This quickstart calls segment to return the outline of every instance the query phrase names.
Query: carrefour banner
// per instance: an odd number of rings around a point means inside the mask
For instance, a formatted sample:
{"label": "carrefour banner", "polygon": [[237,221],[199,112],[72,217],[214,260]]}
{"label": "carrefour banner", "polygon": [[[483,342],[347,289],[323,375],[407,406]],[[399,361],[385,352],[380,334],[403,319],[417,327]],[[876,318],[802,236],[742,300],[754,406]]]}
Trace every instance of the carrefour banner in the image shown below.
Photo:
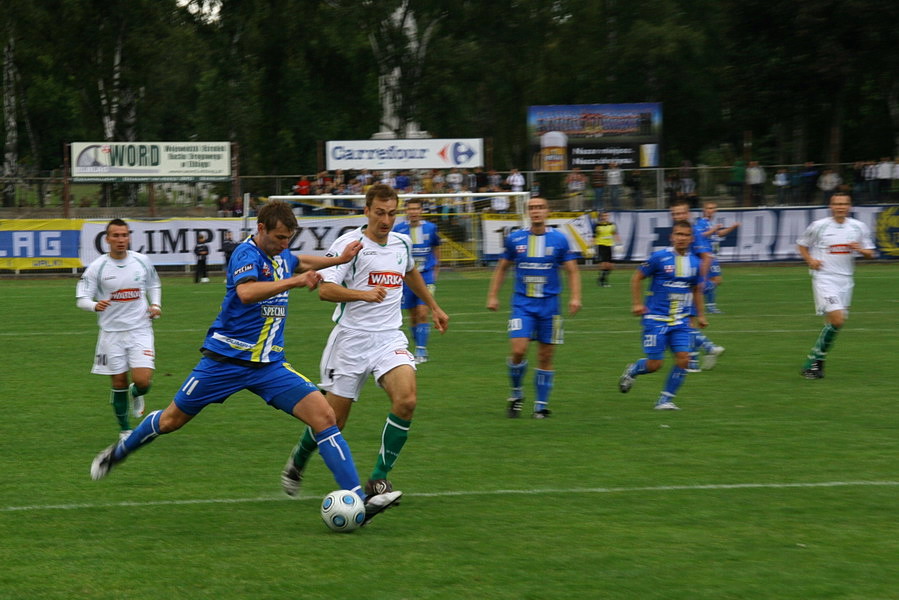
{"label": "carrefour banner", "polygon": [[567,171],[575,168],[592,169],[597,165],[616,163],[623,169],[660,166],[660,146],[662,138],[662,103],[629,103],[623,104],[551,105],[529,106],[527,124],[532,156],[532,169],[539,171]]}
{"label": "carrefour banner", "polygon": [[70,145],[71,175],[78,182],[172,182],[227,181],[231,178],[231,147],[229,142],[74,142]]}
{"label": "carrefour banner", "polygon": [[389,170],[471,168],[484,166],[483,139],[467,138],[465,139],[413,139],[330,141],[326,142],[326,169],[331,170],[355,170],[366,169]]}
{"label": "carrefour banner", "polygon": [[[830,215],[828,207],[804,207],[798,208],[731,209],[717,211],[716,220],[724,226],[739,222],[739,226],[721,242],[717,257],[724,262],[757,262],[795,260],[801,259],[796,249],[797,240],[811,222]],[[670,212],[666,211],[620,211],[610,213],[621,237],[621,247],[613,253],[616,260],[631,261],[644,261],[654,251],[669,246],[672,226]],[[899,258],[899,207],[892,205],[867,205],[854,207],[852,216],[870,227],[880,258]],[[500,258],[504,238],[509,232],[522,226],[521,222],[509,215],[485,215],[482,221],[482,233],[485,259],[494,260]],[[553,215],[548,223],[566,233],[573,247],[579,250],[591,245],[590,228],[582,223],[584,216],[573,215]],[[697,209],[691,215],[694,220],[702,215]]]}
{"label": "carrefour banner", "polygon": [[81,221],[64,219],[0,220],[0,269],[14,270],[76,268],[81,266],[79,255]]}

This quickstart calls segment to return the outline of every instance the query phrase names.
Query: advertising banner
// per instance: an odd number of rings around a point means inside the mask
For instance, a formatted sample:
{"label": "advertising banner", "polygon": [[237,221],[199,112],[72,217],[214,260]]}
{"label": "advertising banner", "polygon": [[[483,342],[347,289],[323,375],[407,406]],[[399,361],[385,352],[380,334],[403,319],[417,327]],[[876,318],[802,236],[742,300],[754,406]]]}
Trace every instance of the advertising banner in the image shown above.
{"label": "advertising banner", "polygon": [[71,173],[74,180],[81,182],[172,182],[229,181],[231,176],[231,146],[229,142],[73,142],[70,146]]}
{"label": "advertising banner", "polygon": [[476,138],[464,139],[414,139],[331,141],[326,142],[326,170],[394,170],[471,168],[484,167],[483,140]]}
{"label": "advertising banner", "polygon": [[16,270],[23,269],[43,269],[76,268],[81,266],[79,252],[82,221],[65,219],[18,219],[16,220],[0,220],[0,269]]}
{"label": "advertising banner", "polygon": [[532,157],[531,169],[538,171],[567,171],[575,168],[590,169],[599,164],[607,165],[613,162],[626,169],[660,166],[660,147],[662,136],[662,103],[631,103],[624,104],[552,105],[530,106],[528,110],[527,125]]}

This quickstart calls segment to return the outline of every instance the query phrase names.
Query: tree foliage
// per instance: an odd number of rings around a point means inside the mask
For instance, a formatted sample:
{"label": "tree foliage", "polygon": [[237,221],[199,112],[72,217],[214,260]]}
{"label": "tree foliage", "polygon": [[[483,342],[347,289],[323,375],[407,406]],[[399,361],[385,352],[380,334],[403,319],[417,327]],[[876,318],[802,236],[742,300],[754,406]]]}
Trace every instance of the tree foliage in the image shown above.
{"label": "tree foliage", "polygon": [[[807,0],[801,3],[773,3],[760,0],[553,0],[302,0],[132,0],[118,4],[91,0],[38,0],[28,3],[0,0],[5,46],[19,78],[3,86],[5,111],[0,136],[19,173],[60,168],[64,143],[81,140],[231,140],[239,143],[244,174],[294,174],[318,169],[322,140],[368,138],[382,126],[379,78],[392,67],[400,74],[397,114],[402,122],[415,122],[435,137],[483,137],[496,168],[529,168],[525,118],[528,105],[638,102],[664,103],[664,147],[668,165],[725,145],[737,148],[751,131],[753,157],[768,161],[841,161],[899,154],[899,86],[896,82],[899,3],[876,0]],[[423,47],[416,48],[399,29],[384,28],[399,7],[414,17]]]}

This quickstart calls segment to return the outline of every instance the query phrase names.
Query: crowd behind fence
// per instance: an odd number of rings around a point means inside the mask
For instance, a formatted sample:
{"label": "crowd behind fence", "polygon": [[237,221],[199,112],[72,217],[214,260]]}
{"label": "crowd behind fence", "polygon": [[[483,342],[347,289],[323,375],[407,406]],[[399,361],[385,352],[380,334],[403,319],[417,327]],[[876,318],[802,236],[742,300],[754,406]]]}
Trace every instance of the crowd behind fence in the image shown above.
{"label": "crowd behind fence", "polygon": [[[684,165],[665,169],[619,169],[607,164],[602,171],[577,169],[560,172],[529,172],[464,169],[418,171],[322,172],[310,175],[240,176],[240,189],[256,199],[274,195],[361,194],[371,182],[384,181],[402,192],[423,193],[526,191],[549,198],[553,210],[582,211],[596,209],[654,209],[666,207],[674,198],[685,198],[698,206],[700,199],[714,199],[722,205],[739,207],[812,205],[825,203],[840,185],[851,191],[856,204],[899,202],[899,162],[884,160],[827,165],[812,163],[781,165],[760,165],[753,161],[722,167]],[[186,183],[110,184],[116,191],[111,194],[100,184],[80,184],[69,180],[71,217],[105,217],[113,207],[132,217],[170,216],[185,212],[224,216],[242,216],[243,199],[231,197],[231,183]],[[61,173],[44,177],[22,178],[0,178],[0,211],[4,218],[39,216],[63,217],[65,181]]]}

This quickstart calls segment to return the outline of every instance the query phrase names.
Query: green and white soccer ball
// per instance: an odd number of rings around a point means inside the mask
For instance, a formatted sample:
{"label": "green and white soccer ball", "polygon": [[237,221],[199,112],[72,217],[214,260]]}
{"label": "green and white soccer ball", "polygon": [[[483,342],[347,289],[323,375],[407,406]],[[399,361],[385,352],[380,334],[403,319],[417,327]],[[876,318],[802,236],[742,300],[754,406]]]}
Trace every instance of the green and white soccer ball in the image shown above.
{"label": "green and white soccer ball", "polygon": [[350,532],[360,527],[365,518],[365,506],[361,498],[354,492],[347,490],[336,490],[325,496],[322,501],[320,513],[324,522],[331,530],[339,532]]}

